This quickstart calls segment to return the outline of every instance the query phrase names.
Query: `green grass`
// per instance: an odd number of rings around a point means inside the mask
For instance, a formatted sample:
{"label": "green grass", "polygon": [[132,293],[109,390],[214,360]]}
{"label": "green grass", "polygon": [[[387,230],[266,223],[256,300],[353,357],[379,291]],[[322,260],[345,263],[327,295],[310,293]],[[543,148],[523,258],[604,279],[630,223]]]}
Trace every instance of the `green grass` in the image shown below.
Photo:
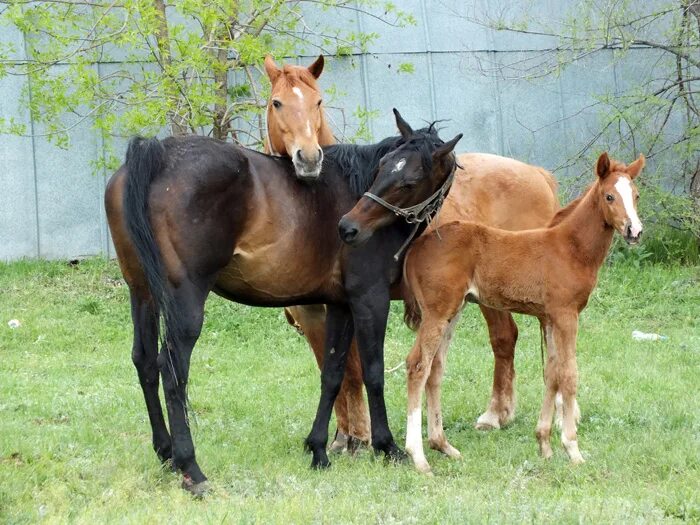
{"label": "green grass", "polygon": [[[516,358],[518,403],[516,419],[507,429],[490,433],[477,432],[472,425],[486,405],[490,390],[492,361],[485,326],[474,306],[466,309],[450,354],[443,392],[446,433],[465,458],[457,463],[427,450],[436,477],[430,479],[415,472],[410,464],[390,466],[366,451],[355,457],[334,457],[330,471],[312,472],[301,442],[311,428],[319,392],[319,375],[305,342],[285,323],[280,309],[252,309],[212,296],[207,304],[204,332],[194,353],[189,394],[196,418],[193,427],[199,462],[211,481],[213,493],[202,501],[193,500],[179,488],[180,478],[160,467],[150,443],[150,431],[140,388],[130,359],[131,329],[127,292],[115,263],[89,259],[74,268],[59,262],[22,262],[0,267],[0,522],[143,523],[183,522],[226,523],[391,523],[540,522],[567,523],[700,521],[700,268],[625,264],[605,269],[581,321],[578,358],[580,374],[579,400],[583,414],[578,440],[588,463],[573,468],[558,445],[550,462],[539,459],[534,434],[542,393],[538,330],[532,319],[519,317],[520,337]],[[386,376],[388,417],[398,443],[403,444],[405,419],[405,375],[402,368]],[[401,304],[394,304],[387,338],[386,365],[390,368],[404,360],[414,336],[401,324]],[[666,342],[634,342],[630,336],[633,329],[669,335]],[[20,319],[20,328],[8,328],[9,319]]]}

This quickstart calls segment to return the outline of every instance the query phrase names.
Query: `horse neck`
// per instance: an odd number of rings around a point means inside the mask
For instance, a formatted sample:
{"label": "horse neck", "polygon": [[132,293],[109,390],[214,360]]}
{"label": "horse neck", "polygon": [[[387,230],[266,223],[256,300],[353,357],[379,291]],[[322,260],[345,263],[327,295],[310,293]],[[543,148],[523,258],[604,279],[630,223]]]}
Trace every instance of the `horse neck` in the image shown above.
{"label": "horse neck", "polygon": [[318,136],[318,143],[320,147],[336,144],[336,140],[334,135],[326,119],[325,110],[321,110],[321,125],[319,129]]}
{"label": "horse neck", "polygon": [[571,240],[572,256],[585,265],[596,270],[602,265],[610,247],[614,231],[605,221],[596,189],[597,185],[593,185],[575,208],[559,225],[554,227],[564,232],[566,237]]}

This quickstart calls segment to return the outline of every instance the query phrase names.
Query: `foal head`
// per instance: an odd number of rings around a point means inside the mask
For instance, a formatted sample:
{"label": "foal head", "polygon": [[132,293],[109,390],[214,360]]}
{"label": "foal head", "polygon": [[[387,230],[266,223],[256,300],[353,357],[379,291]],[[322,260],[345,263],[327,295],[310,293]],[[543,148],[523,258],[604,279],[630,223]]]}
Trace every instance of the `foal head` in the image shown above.
{"label": "foal head", "polygon": [[619,231],[629,245],[638,243],[642,232],[642,224],[637,213],[637,202],[640,194],[632,180],[638,176],[645,164],[645,157],[640,154],[639,158],[628,166],[614,160],[610,160],[606,152],[599,157],[596,165],[597,183],[595,188],[606,224]]}
{"label": "foal head", "polygon": [[317,60],[308,67],[287,65],[280,69],[269,54],[265,59],[264,66],[271,83],[271,95],[268,103],[267,112],[268,148],[272,155],[288,155],[292,160],[298,177],[305,179],[316,179],[320,174],[323,155],[319,142],[324,145],[332,144],[335,140],[325,124],[322,106],[322,95],[316,82],[322,72],[324,64],[323,56],[319,56]]}
{"label": "foal head", "polygon": [[388,153],[380,160],[378,170],[373,184],[351,211],[343,216],[339,224],[339,232],[342,240],[349,244],[358,244],[368,239],[376,230],[397,220],[406,220],[410,222],[422,222],[427,214],[434,213],[440,205],[449,188],[456,166],[456,160],[452,150],[461,138],[462,133],[446,143],[441,140],[433,126],[415,131],[410,126],[394,108],[396,123],[402,137],[398,147]]}

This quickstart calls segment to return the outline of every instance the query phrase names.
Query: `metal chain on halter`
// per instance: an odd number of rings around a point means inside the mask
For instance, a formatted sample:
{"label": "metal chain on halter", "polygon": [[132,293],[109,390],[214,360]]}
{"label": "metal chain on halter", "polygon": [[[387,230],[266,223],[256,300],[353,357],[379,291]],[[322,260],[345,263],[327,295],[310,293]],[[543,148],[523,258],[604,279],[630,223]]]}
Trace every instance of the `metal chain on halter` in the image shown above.
{"label": "metal chain on halter", "polygon": [[457,166],[457,163],[453,156],[454,161],[449,175],[441,187],[429,197],[423,201],[415,205],[405,208],[400,208],[369,192],[365,192],[364,195],[391,211],[396,215],[404,218],[407,223],[415,225],[410,235],[398,250],[394,256],[394,260],[398,261],[401,255],[415,236],[421,224],[426,221],[429,225],[443,204],[446,195],[452,184]]}

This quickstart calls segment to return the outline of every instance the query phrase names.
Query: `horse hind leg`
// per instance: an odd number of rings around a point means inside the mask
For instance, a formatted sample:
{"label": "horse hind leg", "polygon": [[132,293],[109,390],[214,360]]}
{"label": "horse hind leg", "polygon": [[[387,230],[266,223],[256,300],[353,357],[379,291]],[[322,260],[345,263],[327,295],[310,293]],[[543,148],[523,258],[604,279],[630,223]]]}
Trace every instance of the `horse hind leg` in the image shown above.
{"label": "horse hind leg", "polygon": [[445,454],[452,459],[461,459],[461,453],[449,443],[444,432],[441,408],[441,387],[448,351],[460,314],[457,314],[452,320],[444,334],[438,351],[433,361],[429,376],[426,385],[426,389],[428,420],[428,428],[429,444],[432,449],[437,450]]}
{"label": "horse hind leg", "polygon": [[406,440],[406,451],[411,457],[417,470],[426,474],[431,474],[431,468],[425,456],[422,439],[422,393],[425,388],[437,355],[449,329],[449,325],[447,321],[432,317],[425,317],[421,323],[415,343],[406,361],[407,384],[407,417]]}
{"label": "horse hind leg", "polygon": [[172,454],[174,467],[184,475],[182,487],[196,496],[201,496],[208,490],[207,479],[201,470],[196,460],[187,410],[187,386],[191,355],[196,342],[200,334],[203,322],[204,303],[208,292],[207,286],[186,280],[174,292],[173,311],[177,312],[176,331],[167,333],[170,348],[161,348],[157,362],[162,376],[172,440]]}
{"label": "horse hind leg", "polygon": [[134,332],[132,352],[132,360],[136,369],[145,400],[152,431],[152,441],[154,450],[163,463],[169,462],[172,458],[172,449],[171,438],[166,427],[159,395],[159,371],[157,362],[158,352],[158,317],[151,300],[141,298],[131,290],[131,309]]}
{"label": "horse hind leg", "polygon": [[514,419],[515,411],[515,400],[514,383],[515,379],[514,356],[518,333],[518,329],[510,313],[480,306],[481,311],[488,326],[490,340],[494,356],[494,368],[492,394],[487,410],[478,417],[475,427],[481,430],[499,429]]}

